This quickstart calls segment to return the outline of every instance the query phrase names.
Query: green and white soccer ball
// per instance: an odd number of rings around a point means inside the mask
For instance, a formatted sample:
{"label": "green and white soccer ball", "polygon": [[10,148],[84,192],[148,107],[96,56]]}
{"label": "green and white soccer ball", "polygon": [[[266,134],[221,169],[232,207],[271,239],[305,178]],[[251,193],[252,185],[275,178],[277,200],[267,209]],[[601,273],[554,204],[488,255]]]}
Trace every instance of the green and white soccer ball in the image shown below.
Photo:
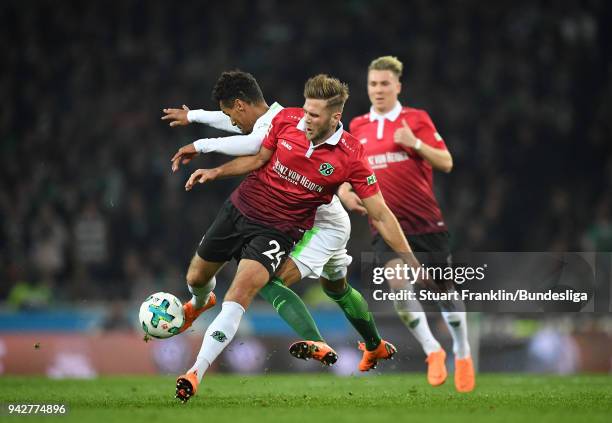
{"label": "green and white soccer ball", "polygon": [[171,294],[163,292],[159,292],[151,295],[142,303],[139,313],[139,320],[146,335],[156,338],[168,338],[177,334],[184,323],[185,319],[183,308],[181,303],[178,298]]}

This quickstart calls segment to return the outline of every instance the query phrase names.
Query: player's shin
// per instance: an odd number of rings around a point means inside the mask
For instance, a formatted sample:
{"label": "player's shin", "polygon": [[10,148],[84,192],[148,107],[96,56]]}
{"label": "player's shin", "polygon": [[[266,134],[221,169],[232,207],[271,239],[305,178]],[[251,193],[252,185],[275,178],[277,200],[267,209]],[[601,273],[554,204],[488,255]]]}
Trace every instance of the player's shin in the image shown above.
{"label": "player's shin", "polygon": [[451,302],[441,302],[438,304],[442,311],[442,315],[446,323],[453,340],[453,350],[456,359],[463,359],[469,357],[471,352],[468,340],[467,327],[467,322],[464,302],[460,300],[456,300]]}
{"label": "player's shin", "polygon": [[405,325],[415,337],[422,347],[426,355],[427,355],[440,350],[441,346],[432,333],[429,327],[426,315],[420,303],[416,300],[394,300],[394,306],[400,318]]}
{"label": "player's shin", "polygon": [[310,313],[303,302],[295,292],[289,288],[285,286],[280,278],[274,276],[259,292],[260,296],[272,305],[280,316],[303,340],[318,341],[324,341]]}
{"label": "player's shin", "polygon": [[218,356],[228,345],[232,340],[236,333],[245,310],[238,302],[227,301],[223,303],[221,311],[209,326],[205,334],[202,345],[195,364],[188,372],[195,371],[200,382],[204,374]]}
{"label": "player's shin", "polygon": [[[376,349],[381,342],[381,338],[376,327],[373,315],[369,310],[367,302],[361,294],[342,279],[342,280],[331,282],[325,282],[324,292],[340,307],[351,324],[364,340],[367,350],[371,351]],[[338,285],[347,287],[339,292],[335,292],[329,289],[334,285]]]}

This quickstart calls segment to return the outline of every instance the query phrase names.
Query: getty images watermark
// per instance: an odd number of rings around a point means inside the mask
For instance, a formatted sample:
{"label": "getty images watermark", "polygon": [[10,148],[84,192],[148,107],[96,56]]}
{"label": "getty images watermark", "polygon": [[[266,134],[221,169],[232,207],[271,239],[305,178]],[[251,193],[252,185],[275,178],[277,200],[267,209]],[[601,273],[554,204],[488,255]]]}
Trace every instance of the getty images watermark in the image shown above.
{"label": "getty images watermark", "polygon": [[[504,289],[491,290],[484,292],[475,292],[468,289],[444,291],[419,290],[418,293],[413,290],[401,288],[387,293],[382,289],[376,289],[372,292],[372,296],[375,301],[415,300],[426,301],[452,301],[456,300],[469,301],[567,301],[578,303],[588,300],[588,294],[584,292],[578,292],[568,289],[561,292],[550,290],[543,292],[530,292],[524,288],[511,291]],[[456,267],[445,266],[441,267],[437,266],[429,267],[421,266],[415,268],[405,264],[397,264],[392,267],[377,267],[373,268],[372,284],[381,285],[387,280],[406,283],[412,285],[422,280],[453,282],[460,285],[473,280],[481,281],[485,279],[486,264],[475,267],[466,266]]]}
{"label": "getty images watermark", "polygon": [[362,285],[369,294],[369,298],[376,303],[399,301],[427,301],[436,302],[463,301],[469,311],[519,311],[523,312],[544,311],[606,311],[611,308],[610,293],[612,289],[611,262],[609,253],[603,257],[598,253],[466,253],[453,257],[453,264],[446,260],[431,260],[427,264],[427,257],[419,259],[421,266],[415,268],[399,262],[395,256],[383,257],[379,254],[363,253],[362,258]]}

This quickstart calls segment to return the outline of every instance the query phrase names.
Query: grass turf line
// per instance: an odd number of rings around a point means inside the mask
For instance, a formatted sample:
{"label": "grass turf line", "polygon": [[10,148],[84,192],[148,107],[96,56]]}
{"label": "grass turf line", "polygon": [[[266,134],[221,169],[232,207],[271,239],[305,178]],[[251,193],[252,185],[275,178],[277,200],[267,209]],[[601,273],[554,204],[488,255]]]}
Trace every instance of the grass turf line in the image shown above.
{"label": "grass turf line", "polygon": [[[459,394],[454,389],[451,375],[443,387],[433,388],[426,384],[424,374],[372,375],[368,377],[338,377],[325,374],[289,375],[278,374],[259,376],[212,375],[205,378],[196,396],[184,405],[174,399],[174,377],[105,377],[92,380],[51,380],[44,378],[3,376],[0,380],[0,402],[6,408],[7,403],[61,403],[69,405],[69,414],[56,417],[28,417],[26,421],[74,421],[187,422],[247,422],[312,420],[318,422],[362,422],[379,418],[423,422],[477,422],[531,420],[546,422],[609,421],[612,410],[612,376],[579,376],[565,377],[522,375],[478,375],[476,391],[470,394]],[[18,421],[4,412],[0,421]]]}

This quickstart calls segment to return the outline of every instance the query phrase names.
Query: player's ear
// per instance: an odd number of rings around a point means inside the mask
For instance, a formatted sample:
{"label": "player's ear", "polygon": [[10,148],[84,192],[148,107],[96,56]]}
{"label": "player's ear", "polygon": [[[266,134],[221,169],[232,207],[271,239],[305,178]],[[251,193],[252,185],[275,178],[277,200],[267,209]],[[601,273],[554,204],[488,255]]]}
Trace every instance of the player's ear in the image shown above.
{"label": "player's ear", "polygon": [[333,120],[334,126],[338,125],[338,124],[340,121],[342,116],[342,112],[338,111],[332,114],[332,118]]}

